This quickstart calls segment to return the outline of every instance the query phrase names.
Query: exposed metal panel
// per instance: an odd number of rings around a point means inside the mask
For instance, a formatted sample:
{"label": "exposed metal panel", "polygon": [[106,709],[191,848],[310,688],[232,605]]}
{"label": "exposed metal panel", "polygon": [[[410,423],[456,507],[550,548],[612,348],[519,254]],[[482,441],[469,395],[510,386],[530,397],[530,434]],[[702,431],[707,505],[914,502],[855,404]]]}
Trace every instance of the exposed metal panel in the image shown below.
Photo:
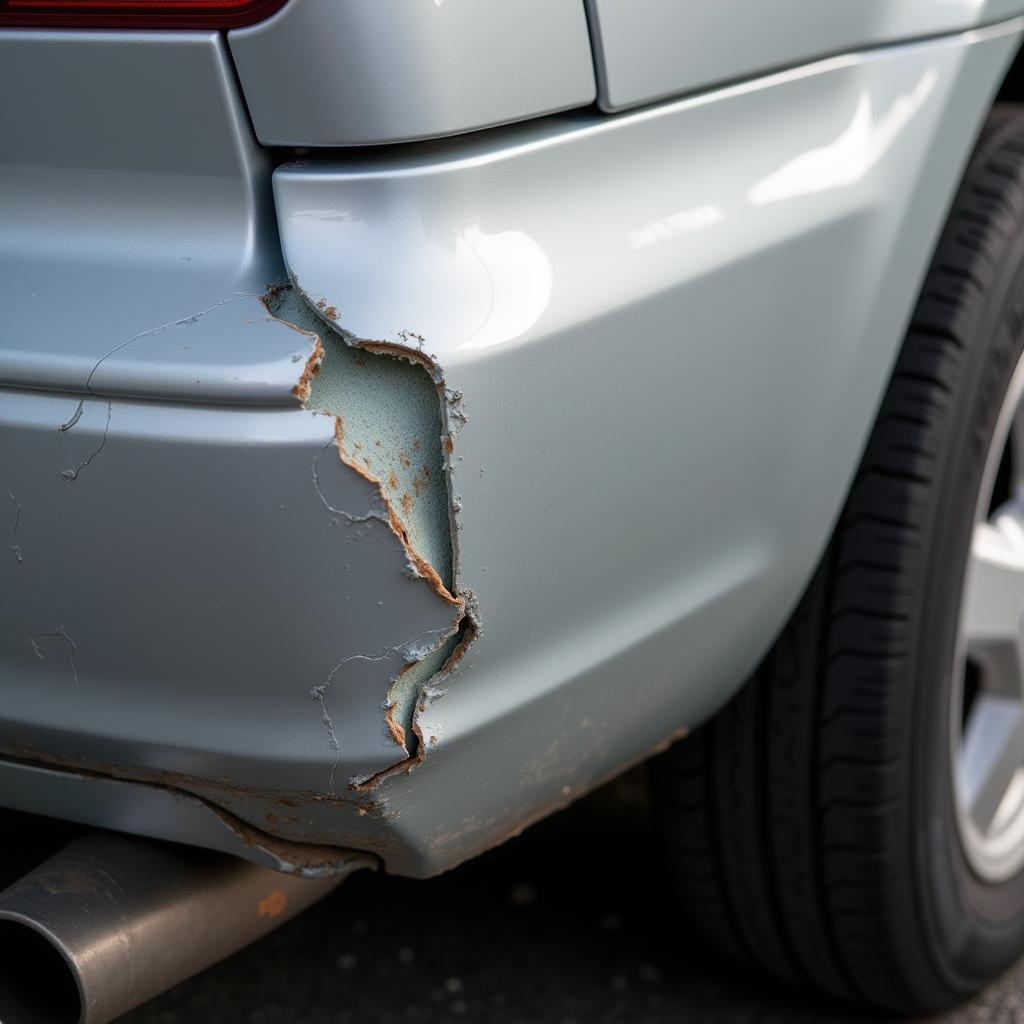
{"label": "exposed metal panel", "polygon": [[1024,13],[1023,0],[813,0],[712,0],[586,0],[594,38],[600,107],[613,111],[828,55],[897,40],[968,29]]}
{"label": "exposed metal panel", "polygon": [[267,145],[308,146],[353,146],[445,136],[589,104],[597,94],[583,0],[360,0],[292,0],[282,11],[262,24],[230,32],[228,37],[257,135]]}

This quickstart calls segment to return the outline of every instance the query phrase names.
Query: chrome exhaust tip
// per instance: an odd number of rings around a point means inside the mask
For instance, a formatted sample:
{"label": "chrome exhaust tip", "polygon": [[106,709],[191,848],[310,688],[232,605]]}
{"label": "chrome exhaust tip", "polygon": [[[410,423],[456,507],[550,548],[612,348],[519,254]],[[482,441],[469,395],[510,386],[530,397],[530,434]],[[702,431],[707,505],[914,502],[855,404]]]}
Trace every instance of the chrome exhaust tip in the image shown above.
{"label": "chrome exhaust tip", "polygon": [[104,1024],[265,935],[334,889],[341,877],[309,879],[284,875],[251,863],[207,851],[113,835],[82,837],[0,893],[0,1024]]}

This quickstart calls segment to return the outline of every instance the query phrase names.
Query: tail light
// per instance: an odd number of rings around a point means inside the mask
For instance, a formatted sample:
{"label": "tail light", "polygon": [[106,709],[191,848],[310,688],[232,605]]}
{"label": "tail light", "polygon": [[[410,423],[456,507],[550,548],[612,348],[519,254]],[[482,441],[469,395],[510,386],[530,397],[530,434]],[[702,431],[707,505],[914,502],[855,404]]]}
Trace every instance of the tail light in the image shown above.
{"label": "tail light", "polygon": [[228,28],[252,23],[264,19],[282,7],[286,0],[0,0],[0,27],[184,28]]}

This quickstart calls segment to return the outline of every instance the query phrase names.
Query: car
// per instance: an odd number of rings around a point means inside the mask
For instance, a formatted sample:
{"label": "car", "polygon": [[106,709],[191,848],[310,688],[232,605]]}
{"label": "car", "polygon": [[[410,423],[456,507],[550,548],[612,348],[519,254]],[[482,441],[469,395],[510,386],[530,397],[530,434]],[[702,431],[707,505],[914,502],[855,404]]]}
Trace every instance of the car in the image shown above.
{"label": "car", "polygon": [[456,867],[644,760],[686,921],[725,952],[841,997],[904,1013],[933,1012],[977,993],[1024,949],[1024,0],[720,0],[706,5],[640,0],[0,0],[0,481],[8,543],[0,564],[0,807],[77,823],[93,832],[0,895],[0,1019],[104,1022],[269,929],[361,867],[424,878]]}

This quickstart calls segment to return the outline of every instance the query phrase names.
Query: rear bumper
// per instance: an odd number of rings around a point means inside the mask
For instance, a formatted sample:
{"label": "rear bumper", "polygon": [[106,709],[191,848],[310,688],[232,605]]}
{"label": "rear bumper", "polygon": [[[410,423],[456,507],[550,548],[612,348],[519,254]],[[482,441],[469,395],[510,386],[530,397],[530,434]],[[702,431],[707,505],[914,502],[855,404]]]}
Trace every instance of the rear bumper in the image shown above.
{"label": "rear bumper", "polygon": [[[428,875],[479,852],[703,720],[731,695],[771,641],[812,572],[853,471],[961,166],[1021,29],[1016,25],[835,60],[621,118],[562,118],[475,139],[335,164],[296,163],[275,172],[275,205],[287,272],[299,290],[269,317],[256,282],[282,275],[267,196],[248,206],[245,257],[202,279],[218,296],[111,334],[95,309],[84,323],[92,338],[62,394],[15,367],[0,397],[0,481],[9,496],[10,549],[0,561],[0,745],[12,758],[49,767],[37,810],[61,813],[58,772],[93,772],[191,793],[277,838],[378,852],[394,871]],[[47,351],[24,295],[45,290],[56,318],[73,323],[72,285],[42,260],[20,302],[18,350]],[[159,282],[178,281],[170,261],[134,268],[126,249],[117,284],[143,273],[159,303]],[[327,347],[323,370],[303,409],[302,377],[317,349],[313,331]],[[78,816],[123,828],[101,800]],[[258,153],[240,157],[238,180],[259,180]],[[0,777],[0,802],[25,805],[13,792],[15,767]],[[203,842],[169,815],[171,837]],[[370,363],[387,371],[346,391]]]}
{"label": "rear bumper", "polygon": [[89,399],[78,422],[62,436],[57,427],[74,417],[79,399],[10,391],[0,394],[0,463],[11,530],[4,553],[0,613],[5,713],[17,716],[17,736],[26,750],[60,752],[98,763],[145,764],[173,773],[232,779],[240,785],[329,792],[321,708],[312,692],[346,656],[366,655],[342,667],[345,684],[370,694],[360,708],[349,706],[337,730],[345,748],[340,780],[374,775],[407,756],[385,727],[380,705],[419,637],[452,629],[453,611],[426,587],[409,585],[403,551],[382,522],[340,523],[323,502],[361,517],[378,502],[371,484],[343,468],[334,448],[334,421],[302,410],[265,411]]}

